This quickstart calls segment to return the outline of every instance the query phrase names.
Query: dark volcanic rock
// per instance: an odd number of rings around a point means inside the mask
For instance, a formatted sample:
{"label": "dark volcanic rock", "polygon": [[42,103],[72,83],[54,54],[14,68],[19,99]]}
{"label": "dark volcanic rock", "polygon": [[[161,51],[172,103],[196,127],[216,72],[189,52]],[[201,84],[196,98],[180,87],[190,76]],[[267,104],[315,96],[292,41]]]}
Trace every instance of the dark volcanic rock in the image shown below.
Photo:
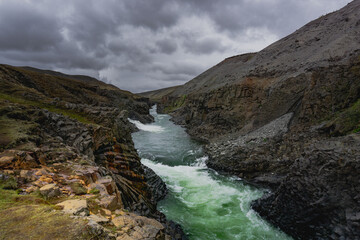
{"label": "dark volcanic rock", "polygon": [[163,199],[167,195],[168,191],[168,190],[165,183],[162,180],[153,170],[145,166],[143,166],[146,179],[147,182],[152,192],[152,196],[153,196],[155,201],[157,202]]}
{"label": "dark volcanic rock", "polygon": [[284,181],[276,191],[254,202],[253,207],[259,214],[285,231],[296,238],[303,239],[360,239],[360,233],[360,134],[343,137],[316,142],[307,148],[303,156],[296,159]]}
{"label": "dark volcanic rock", "polygon": [[[292,34],[276,42],[259,52],[240,55],[226,59],[182,86],[171,89],[164,89],[143,94],[159,104],[159,109],[170,113],[174,122],[185,126],[192,137],[203,140],[209,144],[204,148],[209,155],[208,166],[217,170],[228,172],[242,178],[246,181],[271,188],[273,193],[256,202],[253,207],[263,216],[280,228],[299,239],[359,239],[359,171],[358,135],[345,136],[360,131],[360,0],[355,0],[340,10],[321,17],[307,24]],[[291,115],[291,119],[282,120]]]}

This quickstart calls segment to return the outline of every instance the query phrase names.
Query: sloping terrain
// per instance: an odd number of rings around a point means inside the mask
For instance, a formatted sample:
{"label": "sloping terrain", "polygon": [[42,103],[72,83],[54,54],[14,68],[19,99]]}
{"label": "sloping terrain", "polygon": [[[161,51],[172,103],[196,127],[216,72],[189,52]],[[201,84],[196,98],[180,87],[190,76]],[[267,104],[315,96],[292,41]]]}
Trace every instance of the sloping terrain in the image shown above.
{"label": "sloping terrain", "polygon": [[[74,232],[64,235],[62,239],[162,239],[172,236],[176,239],[182,239],[182,230],[175,224],[166,220],[164,215],[156,210],[157,201],[164,197],[167,191],[165,185],[158,176],[141,164],[131,137],[132,125],[128,122],[128,117],[144,122],[149,122],[153,120],[149,113],[149,104],[147,99],[130,93],[88,77],[71,76],[47,71],[0,65],[0,190],[4,197],[4,205],[1,204],[2,220],[9,223],[2,226],[0,239],[10,239],[18,228],[13,224],[19,220],[19,226],[25,227],[18,239],[43,238],[58,238],[62,228],[50,227],[58,219],[66,225],[73,225],[74,220],[60,212],[52,214],[48,211],[63,209],[65,213],[78,216],[79,226],[73,228]],[[34,217],[22,214],[26,208],[33,209]],[[44,220],[44,226],[48,226],[47,233],[37,222],[52,217],[48,221]],[[12,212],[15,217],[7,219],[5,215]],[[22,221],[22,217],[31,223],[32,228]]]}
{"label": "sloping terrain", "polygon": [[[360,164],[358,148],[359,141],[360,119],[360,0],[355,0],[340,10],[321,17],[309,23],[292,34],[278,41],[259,52],[240,55],[228,58],[167,95],[162,95],[158,104],[173,116],[173,121],[186,127],[190,135],[208,143],[205,147],[209,157],[208,166],[220,171],[232,173],[252,183],[273,188],[273,193],[254,203],[254,207],[260,214],[295,238],[302,239],[353,239],[360,238],[359,168]],[[162,94],[159,90],[157,98]]]}

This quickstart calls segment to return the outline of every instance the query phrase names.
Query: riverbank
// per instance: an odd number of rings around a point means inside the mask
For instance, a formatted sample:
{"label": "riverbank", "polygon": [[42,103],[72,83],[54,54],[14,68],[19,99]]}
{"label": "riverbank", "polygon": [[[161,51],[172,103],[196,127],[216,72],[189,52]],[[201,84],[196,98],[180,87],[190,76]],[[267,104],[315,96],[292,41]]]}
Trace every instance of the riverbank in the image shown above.
{"label": "riverbank", "polygon": [[[69,239],[184,239],[181,228],[173,222],[167,220],[165,216],[156,209],[157,201],[165,196],[166,192],[153,194],[154,184],[163,184],[160,178],[142,164],[134,146],[131,136],[132,125],[128,121],[129,116],[144,123],[151,122],[153,118],[149,114],[149,105],[146,99],[86,76],[72,76],[54,72],[0,65],[0,213],[2,217],[0,231],[0,239],[52,239],[56,238]],[[63,227],[56,226],[57,222],[63,223]],[[18,233],[19,228],[24,230]],[[68,230],[65,234],[64,227]]]}
{"label": "riverbank", "polygon": [[158,204],[158,209],[170,219],[180,224],[190,239],[291,239],[259,217],[250,207],[250,203],[263,195],[265,190],[249,186],[237,178],[225,177],[206,167],[205,162],[207,158],[204,154],[200,144],[190,138],[182,127],[176,125],[169,120],[171,116],[164,114],[156,114],[155,109],[150,110],[154,118],[154,123],[144,125],[137,121],[131,121],[141,130],[133,134],[133,140],[144,165],[150,168],[165,181],[169,190],[167,197]]}
{"label": "riverbank", "polygon": [[257,186],[264,186],[272,189],[272,193],[255,202],[253,206],[261,215],[296,239],[359,239],[360,213],[359,183],[360,169],[359,149],[360,119],[360,34],[360,2],[356,0],[339,10],[328,14],[308,23],[301,28],[258,52],[239,55],[227,58],[181,86],[144,93],[141,96],[149,97],[160,104],[159,109],[172,115],[174,122],[185,127],[187,132],[195,139],[200,139],[208,144],[204,148],[209,157],[207,164],[210,168],[239,177]]}

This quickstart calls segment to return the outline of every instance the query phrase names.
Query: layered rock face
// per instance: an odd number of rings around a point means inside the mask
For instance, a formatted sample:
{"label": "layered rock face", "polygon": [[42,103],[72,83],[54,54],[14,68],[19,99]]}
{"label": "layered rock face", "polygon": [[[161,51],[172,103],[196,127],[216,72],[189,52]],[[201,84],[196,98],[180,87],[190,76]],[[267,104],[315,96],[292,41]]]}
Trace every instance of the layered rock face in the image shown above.
{"label": "layered rock face", "polygon": [[[180,239],[184,238],[181,228],[173,222],[168,222],[163,214],[156,210],[157,201],[164,197],[167,192],[166,186],[158,176],[142,165],[131,138],[131,124],[127,121],[129,117],[145,122],[153,121],[149,111],[148,100],[87,77],[62,75],[61,73],[0,65],[0,124],[1,128],[0,155],[0,175],[8,179],[14,179],[23,194],[33,194],[38,192],[45,198],[71,201],[59,205],[68,213],[90,218],[91,231],[105,239]],[[133,222],[129,225],[127,221],[119,223],[120,214]]]}
{"label": "layered rock face", "polygon": [[326,140],[315,141],[305,149],[302,155],[294,161],[281,185],[272,193],[258,200],[253,204],[253,208],[272,223],[279,225],[288,232],[303,239],[320,239],[326,237],[326,239],[355,239],[359,238],[360,204],[359,206],[360,188],[359,184],[360,178],[360,147],[360,135],[357,134],[344,137],[333,138]]}
{"label": "layered rock face", "polygon": [[[357,186],[360,164],[356,147],[359,143],[360,115],[360,1],[353,1],[341,10],[321,17],[259,52],[230,57],[182,86],[172,89],[170,93],[164,91],[144,93],[143,96],[156,96],[159,106],[173,116],[174,121],[185,126],[190,135],[207,143],[205,149],[209,156],[208,166],[217,170],[234,174],[251,183],[271,188],[273,192],[254,203],[254,207],[260,214],[292,236],[299,239],[359,239],[359,199]],[[160,94],[167,93],[159,100]]]}

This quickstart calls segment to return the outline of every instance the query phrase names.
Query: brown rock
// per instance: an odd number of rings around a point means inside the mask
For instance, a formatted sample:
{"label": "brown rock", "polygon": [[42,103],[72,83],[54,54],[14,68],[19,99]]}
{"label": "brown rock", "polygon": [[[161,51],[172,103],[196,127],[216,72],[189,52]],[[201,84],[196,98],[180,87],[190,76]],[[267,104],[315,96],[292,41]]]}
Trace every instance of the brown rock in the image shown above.
{"label": "brown rock", "polygon": [[89,212],[86,200],[75,199],[73,200],[68,200],[60,203],[55,206],[59,206],[63,207],[63,211],[66,213],[75,215],[79,215],[88,216],[89,214]]}
{"label": "brown rock", "polygon": [[0,158],[0,168],[5,168],[9,166],[11,164],[14,159],[14,157],[12,156],[4,156]]}
{"label": "brown rock", "polygon": [[110,195],[106,196],[100,199],[100,201],[99,205],[107,209],[111,210],[115,210],[115,209],[120,207],[119,202],[118,204],[118,200],[116,196],[115,196]]}
{"label": "brown rock", "polygon": [[164,229],[164,227],[161,223],[154,219],[149,218],[141,216],[137,216],[136,218],[135,216],[136,221],[140,223],[142,225],[150,225],[156,228],[160,229]]}
{"label": "brown rock", "polygon": [[117,227],[123,227],[127,226],[127,227],[131,228],[137,225],[138,225],[135,218],[130,216],[124,215],[125,216],[114,217],[116,218],[112,219],[112,223]]}
{"label": "brown rock", "polygon": [[58,196],[62,193],[61,192],[58,186],[55,185],[57,184],[49,184],[47,185],[46,185],[40,188],[40,193],[45,197],[49,198],[53,198]]}
{"label": "brown rock", "polygon": [[99,224],[101,224],[108,223],[110,220],[100,215],[91,215],[86,218],[89,220],[91,220]]}

